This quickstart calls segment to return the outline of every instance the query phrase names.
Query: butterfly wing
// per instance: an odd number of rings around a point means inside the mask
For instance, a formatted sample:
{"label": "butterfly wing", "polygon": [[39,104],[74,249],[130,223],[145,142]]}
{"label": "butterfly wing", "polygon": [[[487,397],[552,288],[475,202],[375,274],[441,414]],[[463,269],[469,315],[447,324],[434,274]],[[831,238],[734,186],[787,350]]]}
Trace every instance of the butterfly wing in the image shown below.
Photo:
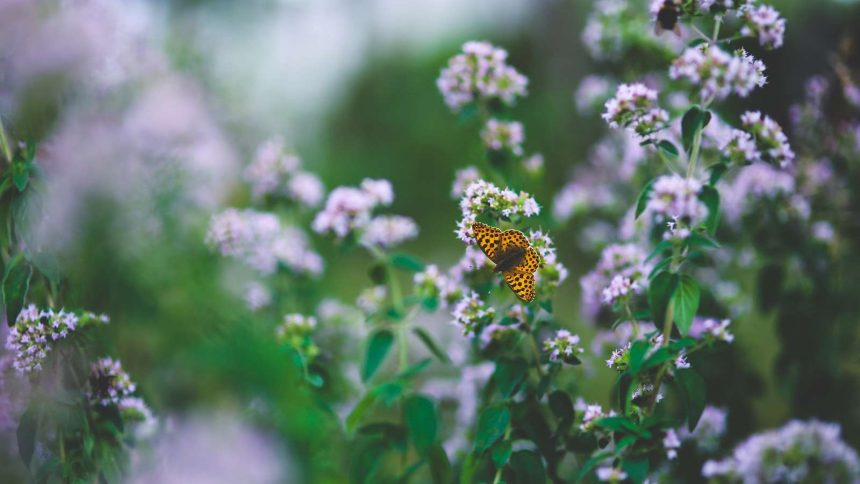
{"label": "butterfly wing", "polygon": [[532,274],[541,266],[541,258],[537,251],[532,247],[529,248],[524,255],[523,262],[512,269],[516,271]]}
{"label": "butterfly wing", "polygon": [[528,273],[515,271],[511,270],[504,273],[504,279],[513,292],[521,299],[526,302],[532,302],[535,298],[535,279],[533,273]]}
{"label": "butterfly wing", "polygon": [[511,270],[519,272],[534,273],[541,264],[541,258],[535,249],[531,247],[527,237],[521,232],[513,229],[505,231],[502,235],[502,252],[507,251],[511,246],[521,247],[524,251],[523,261]]}
{"label": "butterfly wing", "polygon": [[502,232],[497,228],[489,226],[480,222],[476,222],[472,226],[473,235],[482,251],[486,254],[488,258],[494,262],[497,262],[502,249]]}

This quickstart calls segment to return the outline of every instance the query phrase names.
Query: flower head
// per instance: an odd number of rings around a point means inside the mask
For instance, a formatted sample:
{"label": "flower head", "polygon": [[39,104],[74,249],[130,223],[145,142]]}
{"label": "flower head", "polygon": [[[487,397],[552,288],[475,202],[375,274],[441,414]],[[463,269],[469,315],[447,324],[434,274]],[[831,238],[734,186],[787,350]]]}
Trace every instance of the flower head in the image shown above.
{"label": "flower head", "polygon": [[312,226],[315,231],[322,234],[332,232],[339,240],[345,237],[352,231],[363,228],[370,222],[372,210],[381,205],[390,205],[393,200],[393,190],[390,183],[386,180],[363,179],[360,188],[342,186],[336,188],[329,194],[324,207],[315,217]]}
{"label": "flower head", "polygon": [[378,246],[388,248],[398,245],[417,236],[418,234],[418,226],[411,218],[399,215],[385,215],[373,217],[363,229],[361,237],[361,244],[368,246]]}
{"label": "flower head", "polygon": [[716,341],[722,341],[730,344],[734,339],[734,335],[727,330],[731,322],[729,319],[718,320],[711,318],[698,318],[697,316],[694,320],[689,332],[690,336],[699,339],[707,338]]}
{"label": "flower head", "polygon": [[646,276],[650,269],[645,262],[647,254],[641,247],[633,244],[616,244],[605,247],[595,268],[579,280],[582,291],[582,306],[584,311],[589,318],[594,318],[598,313],[603,302],[603,291],[616,276],[620,275],[641,287],[647,283]]}
{"label": "flower head", "polygon": [[744,128],[754,138],[756,149],[760,155],[760,159],[777,165],[785,169],[794,159],[795,155],[789,144],[788,140],[782,129],[772,118],[757,111],[747,111],[740,117]]}
{"label": "flower head", "polygon": [[619,86],[614,97],[605,102],[605,110],[602,117],[612,128],[628,128],[643,140],[651,140],[654,133],[667,127],[669,119],[668,113],[664,110],[655,106],[657,99],[657,92],[640,83],[634,84],[623,84]]}
{"label": "flower head", "polygon": [[86,392],[89,402],[93,405],[107,406],[120,404],[121,400],[132,395],[137,386],[130,380],[129,375],[123,370],[120,362],[109,357],[105,357],[98,360],[92,364]]}
{"label": "flower head", "polygon": [[782,46],[786,23],[785,19],[781,17],[778,11],[769,5],[756,5],[752,3],[747,3],[740,8],[739,11],[743,18],[744,24],[740,31],[741,35],[753,37],[757,37],[760,45],[767,49],[774,49]]}
{"label": "flower head", "polygon": [[14,325],[10,328],[5,345],[6,349],[14,354],[12,365],[19,374],[23,374],[41,371],[42,363],[57,341],[66,338],[80,326],[80,318],[74,314],[61,310],[57,312],[53,310],[39,310],[35,305],[31,304],[21,311],[17,317]]}
{"label": "flower head", "polygon": [[487,122],[481,133],[481,137],[485,145],[489,150],[496,151],[509,151],[518,156],[523,154],[522,144],[525,138],[523,124],[516,121],[500,121],[494,118],[490,118]]}
{"label": "flower head", "polygon": [[513,104],[518,97],[522,97],[526,95],[527,78],[506,63],[507,52],[488,43],[471,41],[464,44],[461,53],[450,59],[447,67],[442,70],[437,82],[437,86],[444,98],[446,104],[455,112],[460,111],[463,107],[476,101],[483,102],[497,100],[509,105]]}
{"label": "flower head", "polygon": [[452,312],[454,319],[452,323],[461,328],[463,335],[468,336],[478,334],[480,327],[484,324],[490,322],[494,318],[496,313],[494,308],[482,301],[476,292],[472,291],[465,295],[455,306]]}
{"label": "flower head", "polygon": [[544,350],[549,353],[549,357],[550,361],[556,362],[560,361],[571,364],[579,364],[578,356],[585,351],[579,346],[580,342],[580,336],[572,334],[567,330],[563,329],[557,331],[555,337],[544,340]]}
{"label": "flower head", "polygon": [[462,218],[458,223],[457,234],[460,239],[469,244],[474,244],[475,240],[472,234],[472,226],[479,215],[488,212],[497,218],[504,218],[509,219],[516,216],[529,217],[540,213],[540,207],[532,196],[525,192],[517,193],[507,188],[501,189],[495,185],[484,180],[477,180],[467,187],[460,202],[460,207]]}
{"label": "flower head", "polygon": [[664,220],[679,219],[686,221],[691,225],[703,219],[707,214],[707,208],[704,203],[699,200],[698,196],[702,188],[701,182],[691,178],[685,178],[676,174],[660,176],[655,180],[646,208],[651,213]]}
{"label": "flower head", "polygon": [[668,73],[672,79],[686,79],[691,83],[700,87],[701,100],[720,100],[725,98],[733,92],[742,97],[746,97],[754,88],[763,86],[766,81],[764,64],[742,50],[729,54],[718,47],[710,44],[703,44],[686,49],[673,63]]}

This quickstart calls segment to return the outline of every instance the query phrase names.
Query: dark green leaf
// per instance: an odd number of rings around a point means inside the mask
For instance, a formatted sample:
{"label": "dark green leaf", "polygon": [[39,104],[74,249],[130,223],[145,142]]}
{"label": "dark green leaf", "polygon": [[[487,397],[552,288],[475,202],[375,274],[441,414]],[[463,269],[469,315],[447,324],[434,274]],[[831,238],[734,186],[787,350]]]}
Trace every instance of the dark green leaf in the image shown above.
{"label": "dark green leaf", "polygon": [[17,441],[20,456],[25,465],[29,468],[35,447],[35,442],[38,429],[38,420],[35,412],[31,407],[22,414],[16,431]]}
{"label": "dark green leaf", "polygon": [[583,463],[578,472],[575,482],[582,482],[584,479],[594,468],[605,460],[613,455],[613,451],[602,451],[593,455]]}
{"label": "dark green leaf", "polygon": [[701,109],[698,105],[694,105],[685,113],[682,119],[682,140],[685,151],[690,154],[696,133],[701,130],[709,123],[711,116],[709,111]]}
{"label": "dark green leaf", "polygon": [[629,479],[635,483],[642,483],[648,476],[649,463],[647,459],[643,458],[627,460],[626,458],[622,463],[622,470],[627,473]]}
{"label": "dark green leaf", "polygon": [[670,265],[672,261],[672,256],[665,258],[656,264],[649,275],[648,274],[649,281],[655,277],[658,274],[665,271],[665,268]]}
{"label": "dark green leaf", "polygon": [[540,307],[544,309],[547,312],[551,314],[553,313],[553,305],[551,300],[549,299],[545,299],[541,301],[540,302]]}
{"label": "dark green leaf", "polygon": [[687,336],[699,306],[700,300],[700,290],[696,281],[690,275],[684,274],[679,277],[678,284],[672,296],[672,302],[675,322],[682,336]]}
{"label": "dark green leaf", "polygon": [[311,385],[318,388],[322,387],[324,384],[324,380],[321,375],[314,373],[309,373],[306,378],[306,381]]}
{"label": "dark green leaf", "polygon": [[439,445],[433,445],[428,449],[426,457],[427,458],[432,479],[434,484],[450,484],[452,472],[451,465],[444,449]]}
{"label": "dark green leaf", "polygon": [[491,450],[491,458],[496,468],[502,468],[508,461],[512,451],[512,446],[510,440],[501,440],[494,445]]}
{"label": "dark green leaf", "polygon": [[413,332],[422,342],[433,355],[440,361],[444,363],[449,363],[450,360],[446,353],[439,347],[427,331],[420,327],[414,327]]}
{"label": "dark green leaf", "polygon": [[395,266],[413,272],[419,272],[425,270],[425,264],[419,259],[409,254],[403,253],[396,253],[391,256],[391,263]]}
{"label": "dark green leaf", "polygon": [[718,191],[713,186],[703,186],[698,198],[705,204],[708,209],[708,216],[704,223],[708,233],[713,236],[716,232],[719,221],[720,196]]}
{"label": "dark green leaf", "polygon": [[382,285],[386,283],[386,277],[387,277],[385,265],[381,262],[377,262],[370,266],[368,270],[368,275],[372,282],[377,285]]}
{"label": "dark green leaf", "polygon": [[530,450],[521,450],[512,454],[510,460],[510,466],[516,477],[516,482],[520,483],[541,484],[546,482],[546,472],[541,457],[536,453]]}
{"label": "dark green leaf", "polygon": [[435,408],[433,402],[424,396],[418,395],[414,395],[407,398],[403,404],[404,420],[408,433],[409,437],[419,454],[424,454],[434,442],[436,438],[437,426],[437,422]]}
{"label": "dark green leaf", "polygon": [[649,181],[642,189],[639,195],[638,194],[635,216],[636,220],[643,213],[646,207],[656,178]]}
{"label": "dark green leaf", "polygon": [[671,249],[673,244],[672,240],[663,240],[656,245],[654,250],[648,255],[645,262],[647,262],[663,253],[667,250]]}
{"label": "dark green leaf", "polygon": [[525,379],[528,369],[528,365],[525,360],[521,358],[515,359],[505,359],[497,361],[493,379],[497,388],[502,397],[507,398],[511,397],[516,391],[520,384]]}
{"label": "dark green leaf", "polygon": [[681,391],[687,415],[688,429],[693,432],[705,407],[705,384],[701,376],[691,369],[679,369],[675,371],[676,380]]}
{"label": "dark green leaf", "polygon": [[23,192],[27,187],[30,176],[30,170],[26,161],[22,160],[16,160],[16,162],[11,165],[12,178],[15,186],[19,192]]}
{"label": "dark green leaf", "polygon": [[678,160],[679,156],[679,152],[677,148],[674,144],[667,140],[660,140],[657,144],[657,148],[667,157],[673,161]]}
{"label": "dark green leaf", "polygon": [[548,395],[548,401],[550,409],[556,417],[562,420],[574,420],[575,415],[573,403],[569,395],[565,391],[557,390]]}
{"label": "dark green leaf", "polygon": [[416,375],[428,367],[432,363],[432,359],[428,358],[425,358],[397,374],[397,378],[402,379],[407,379],[412,377]]}
{"label": "dark green leaf", "polygon": [[510,419],[510,412],[506,406],[497,404],[486,407],[479,415],[475,446],[475,450],[480,453],[484,451],[494,444],[497,440],[503,436],[508,426]]}
{"label": "dark green leaf", "polygon": [[713,165],[709,168],[710,172],[709,185],[715,186],[721,177],[726,173],[728,169],[728,164],[720,162]]}
{"label": "dark green leaf", "polygon": [[719,248],[720,246],[718,243],[709,237],[697,233],[693,233],[687,240],[688,245],[691,247],[695,247],[697,246],[709,248]]}
{"label": "dark green leaf", "polygon": [[655,323],[659,324],[660,322],[664,321],[667,309],[672,295],[678,282],[678,276],[667,271],[660,272],[651,280],[648,291],[648,301]]}
{"label": "dark green leaf", "polygon": [[374,392],[369,392],[359,401],[347,417],[345,422],[347,431],[352,432],[361,420],[363,416],[371,407],[375,403],[377,396]]}
{"label": "dark green leaf", "polygon": [[384,360],[395,339],[391,331],[383,329],[376,332],[372,335],[368,346],[364,365],[362,369],[362,380],[367,381],[372,377]]}
{"label": "dark green leaf", "polygon": [[639,427],[629,419],[627,417],[619,416],[602,417],[595,421],[593,425],[615,431],[625,431],[646,438],[650,437],[650,433]]}
{"label": "dark green leaf", "polygon": [[628,353],[628,372],[632,375],[636,375],[639,371],[644,361],[644,358],[650,346],[648,341],[640,340],[633,343]]}
{"label": "dark green leaf", "polygon": [[29,288],[30,280],[32,276],[32,267],[20,254],[15,257],[7,268],[4,277],[2,285],[2,297],[8,324],[12,326],[25,303]]}
{"label": "dark green leaf", "polygon": [[386,406],[390,406],[402,396],[404,389],[403,383],[397,382],[387,382],[380,385],[373,390],[374,395],[382,400],[382,401]]}
{"label": "dark green leaf", "polygon": [[675,357],[674,353],[665,347],[660,347],[643,362],[642,369],[654,368],[654,367],[674,359]]}

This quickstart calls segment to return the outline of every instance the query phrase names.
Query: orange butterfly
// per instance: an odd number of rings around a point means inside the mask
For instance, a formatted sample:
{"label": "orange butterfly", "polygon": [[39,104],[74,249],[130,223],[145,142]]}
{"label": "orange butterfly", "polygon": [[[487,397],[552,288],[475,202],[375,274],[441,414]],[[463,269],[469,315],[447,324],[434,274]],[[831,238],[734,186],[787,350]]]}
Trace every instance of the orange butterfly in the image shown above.
{"label": "orange butterfly", "polygon": [[529,302],[533,301],[535,297],[535,280],[534,273],[541,264],[541,258],[535,249],[531,247],[527,238],[522,232],[513,229],[502,232],[500,229],[477,222],[472,225],[473,235],[482,250],[496,265],[493,271],[502,273],[505,281],[515,294],[524,301]]}

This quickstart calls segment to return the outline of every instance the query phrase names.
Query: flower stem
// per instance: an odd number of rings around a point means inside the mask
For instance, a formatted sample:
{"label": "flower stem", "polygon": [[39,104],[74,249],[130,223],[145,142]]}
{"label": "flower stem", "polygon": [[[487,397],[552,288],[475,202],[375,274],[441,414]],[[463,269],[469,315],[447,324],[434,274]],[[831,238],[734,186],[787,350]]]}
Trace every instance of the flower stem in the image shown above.
{"label": "flower stem", "polygon": [[716,44],[718,42],[719,38],[719,34],[722,20],[722,16],[717,16],[715,22],[711,42]]}
{"label": "flower stem", "polygon": [[691,152],[687,169],[687,179],[689,179],[693,176],[698,159],[701,145],[703,128],[699,128],[694,135],[693,144]]}
{"label": "flower stem", "polygon": [[12,157],[11,148],[9,147],[8,140],[5,128],[2,122],[2,117],[0,117],[0,148],[5,159],[10,163],[12,162]]}

